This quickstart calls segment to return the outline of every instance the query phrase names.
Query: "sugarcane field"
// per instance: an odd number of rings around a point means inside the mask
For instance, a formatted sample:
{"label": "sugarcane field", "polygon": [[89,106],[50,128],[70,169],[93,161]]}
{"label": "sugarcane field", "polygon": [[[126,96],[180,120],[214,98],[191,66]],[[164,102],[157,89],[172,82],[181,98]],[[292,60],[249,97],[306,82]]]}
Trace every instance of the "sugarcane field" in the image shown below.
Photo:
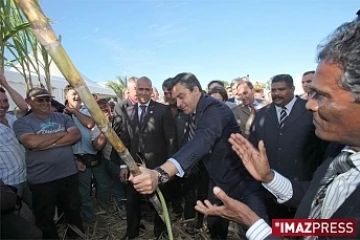
{"label": "sugarcane field", "polygon": [[1,216],[0,239],[26,239],[187,240],[247,239],[251,240],[280,239],[360,239],[360,106],[360,10],[356,1],[306,2],[298,0],[282,2],[270,1],[190,1],[140,0],[136,1],[106,0],[102,1],[38,0],[0,0],[0,194]]}

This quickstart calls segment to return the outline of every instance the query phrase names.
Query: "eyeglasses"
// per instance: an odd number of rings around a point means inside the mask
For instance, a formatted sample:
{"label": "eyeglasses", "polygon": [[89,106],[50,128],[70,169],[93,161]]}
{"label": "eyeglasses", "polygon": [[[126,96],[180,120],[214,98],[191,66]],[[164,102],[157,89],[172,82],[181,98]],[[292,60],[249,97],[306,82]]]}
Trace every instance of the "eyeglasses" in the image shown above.
{"label": "eyeglasses", "polygon": [[51,98],[38,98],[34,100],[39,103],[47,102],[51,102]]}

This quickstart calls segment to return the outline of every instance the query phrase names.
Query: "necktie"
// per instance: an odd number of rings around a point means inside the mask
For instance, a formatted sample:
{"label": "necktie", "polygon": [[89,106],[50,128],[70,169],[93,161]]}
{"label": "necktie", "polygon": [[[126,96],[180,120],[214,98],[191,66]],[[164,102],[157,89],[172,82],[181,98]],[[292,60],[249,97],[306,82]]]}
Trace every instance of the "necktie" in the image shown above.
{"label": "necktie", "polygon": [[[351,153],[347,152],[342,152],[336,157],[330,165],[320,183],[320,185],[312,203],[309,215],[309,219],[318,219],[322,217],[321,212],[322,204],[328,187],[338,175],[346,172],[355,167],[353,163],[350,159]],[[304,237],[304,240],[311,240],[318,239],[317,235],[312,237]]]}
{"label": "necktie", "polygon": [[355,167],[353,163],[350,159],[350,157],[351,153],[347,152],[343,152],[338,155],[338,156],[334,158],[333,162],[331,163],[324,176],[320,183],[320,186],[312,204],[311,209],[309,216],[309,218],[316,219],[321,218],[321,211],[322,203],[326,193],[326,191],[328,187],[338,175],[346,172]]}
{"label": "necktie", "polygon": [[188,141],[189,141],[194,137],[195,133],[195,114],[192,114],[189,120],[189,128]]}
{"label": "necktie", "polygon": [[250,135],[251,126],[255,117],[256,110],[255,109],[254,105],[250,104],[252,105],[249,105],[250,111],[250,115],[245,125],[244,133],[246,137],[247,136]]}
{"label": "necktie", "polygon": [[142,124],[146,113],[146,107],[148,106],[144,105],[140,105],[141,111],[142,109],[140,116],[139,123]]}
{"label": "necktie", "polygon": [[282,109],[280,115],[280,119],[279,124],[280,128],[283,128],[285,124],[285,121],[287,117],[286,107],[282,107]]}
{"label": "necktie", "polygon": [[[195,114],[192,114],[189,119],[189,124],[188,141],[192,140],[195,134],[195,127],[196,129],[195,122]],[[188,174],[194,174],[198,173],[200,169],[199,168],[199,162],[192,166],[191,168],[188,172]]]}

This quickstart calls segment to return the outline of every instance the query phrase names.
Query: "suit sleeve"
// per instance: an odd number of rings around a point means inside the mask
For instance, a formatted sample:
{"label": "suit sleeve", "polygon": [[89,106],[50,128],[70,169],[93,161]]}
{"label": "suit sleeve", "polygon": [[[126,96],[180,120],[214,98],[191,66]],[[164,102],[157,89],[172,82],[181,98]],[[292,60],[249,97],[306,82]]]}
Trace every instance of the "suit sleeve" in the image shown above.
{"label": "suit sleeve", "polygon": [[257,136],[256,130],[257,126],[256,125],[258,114],[255,114],[255,117],[253,122],[250,128],[250,134],[248,138],[249,142],[256,148],[258,147],[258,144],[259,140]]}
{"label": "suit sleeve", "polygon": [[[123,143],[127,149],[130,149],[130,137],[128,132],[127,127],[126,117],[124,109],[125,106],[121,103],[120,103],[115,106],[114,111],[113,129]],[[124,163],[120,157],[118,157],[118,155],[114,149],[113,148],[111,156],[111,160],[117,164],[122,165],[124,165]]]}
{"label": "suit sleeve", "polygon": [[209,153],[212,148],[217,140],[222,136],[224,129],[230,121],[229,113],[226,109],[211,107],[204,111],[198,123],[193,139],[187,142],[178,152],[173,155],[172,159],[176,160],[180,165],[183,171],[185,172],[193,166]]}
{"label": "suit sleeve", "polygon": [[168,151],[168,157],[172,156],[176,151],[177,149],[177,137],[175,121],[174,117],[172,115],[171,111],[169,107],[166,107],[164,115],[163,124],[163,130],[165,134],[167,147]]}

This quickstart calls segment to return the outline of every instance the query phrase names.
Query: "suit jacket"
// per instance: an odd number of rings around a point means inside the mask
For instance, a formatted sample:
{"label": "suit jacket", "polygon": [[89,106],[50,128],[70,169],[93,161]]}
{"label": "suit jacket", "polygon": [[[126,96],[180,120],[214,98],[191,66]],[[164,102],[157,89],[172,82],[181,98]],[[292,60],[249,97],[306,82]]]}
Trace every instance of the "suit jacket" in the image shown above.
{"label": "suit jacket", "polygon": [[[244,137],[248,138],[250,136],[245,134],[245,130],[246,124],[250,116],[250,112],[251,114],[249,107],[244,105],[245,104],[241,104],[239,105],[238,105],[232,109],[233,112],[236,120],[241,129],[244,136]],[[267,104],[266,100],[262,99],[256,99],[256,100],[260,106],[261,107],[265,107]]]}
{"label": "suit jacket", "polygon": [[138,113],[138,103],[126,108],[124,130],[120,131],[127,133],[130,140],[128,148],[134,160],[140,163],[140,160],[136,154],[139,152],[144,156],[147,168],[152,169],[164,163],[171,155],[175,153],[177,148],[176,129],[174,119],[171,113],[170,107],[151,100],[147,109],[143,124],[140,125]]}
{"label": "suit jacket", "polygon": [[326,144],[315,135],[315,128],[313,124],[313,117],[312,112],[307,111],[305,107],[306,101],[297,97],[290,114],[285,121],[285,127],[281,130],[279,125],[275,105],[271,104],[257,111],[255,117],[249,138],[250,142],[257,148],[259,140],[263,140],[267,151],[270,167],[288,178],[293,178],[298,180],[307,181],[311,180],[314,172],[321,163],[324,158]]}
{"label": "suit jacket", "polygon": [[[291,199],[284,204],[291,207],[298,207],[296,213],[295,218],[308,218],[311,209],[311,205],[314,198],[319,188],[320,182],[324,176],[327,169],[332,161],[333,161],[334,157],[328,157],[321,165],[314,174],[314,179],[310,182],[302,182],[291,180],[292,184],[293,191],[293,195]],[[355,190],[335,212],[330,219],[348,218],[352,218],[356,219],[356,236],[351,239],[360,239],[360,185]],[[343,237],[319,237],[319,239],[346,239]],[[278,239],[271,236],[265,239]]]}
{"label": "suit jacket", "polygon": [[[133,105],[133,103],[128,99],[124,99],[126,100],[121,101],[114,107],[114,111],[113,128],[115,132],[126,147],[129,149],[130,145],[130,140],[129,135],[125,127],[126,123],[126,108]],[[122,162],[117,152],[112,147],[112,151],[110,156],[110,160],[115,163],[115,164],[120,165]]]}
{"label": "suit jacket", "polygon": [[209,175],[210,180],[229,193],[231,187],[236,186],[243,188],[241,192],[245,195],[255,190],[261,189],[261,185],[250,176],[243,165],[241,161],[232,149],[228,140],[231,133],[240,133],[240,129],[236,122],[233,114],[229,108],[223,103],[208,96],[202,95],[199,100],[196,110],[196,118],[195,123],[196,127],[195,134],[192,140],[189,141],[172,157],[177,160],[185,172],[202,159]]}
{"label": "suit jacket", "polygon": [[189,128],[188,124],[190,120],[190,116],[189,114],[185,114],[180,108],[179,110],[178,108],[177,113],[175,116],[175,123],[177,131],[177,148],[179,149],[187,143],[189,135]]}

